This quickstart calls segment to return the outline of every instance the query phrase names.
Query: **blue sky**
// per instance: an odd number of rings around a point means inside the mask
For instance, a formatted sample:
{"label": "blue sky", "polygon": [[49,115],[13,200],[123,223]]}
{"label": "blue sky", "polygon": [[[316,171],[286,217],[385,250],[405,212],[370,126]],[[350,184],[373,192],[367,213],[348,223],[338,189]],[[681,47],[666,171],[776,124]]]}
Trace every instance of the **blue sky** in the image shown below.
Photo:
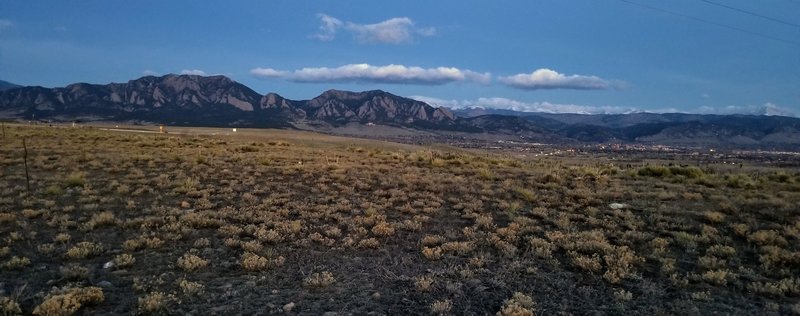
{"label": "blue sky", "polygon": [[[262,93],[275,92],[292,99],[309,99],[328,89],[364,90],[379,89],[445,106],[476,106],[559,112],[624,112],[633,110],[708,113],[756,113],[767,107],[800,115],[800,26],[800,2],[793,0],[719,0],[713,1],[795,24],[784,24],[731,10],[699,0],[656,0],[398,1],[74,1],[0,0],[0,79],[24,85],[62,86],[75,82],[103,83],[124,82],[148,74],[189,73],[224,74]],[[685,15],[681,16],[647,8],[642,5]]]}

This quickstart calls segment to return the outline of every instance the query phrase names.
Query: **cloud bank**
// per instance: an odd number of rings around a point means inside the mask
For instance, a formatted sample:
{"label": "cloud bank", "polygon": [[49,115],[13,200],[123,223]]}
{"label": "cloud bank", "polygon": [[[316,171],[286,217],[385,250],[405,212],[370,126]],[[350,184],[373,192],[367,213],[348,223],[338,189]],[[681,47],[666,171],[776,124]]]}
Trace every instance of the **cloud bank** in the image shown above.
{"label": "cloud bank", "polygon": [[459,109],[480,108],[485,109],[508,110],[523,112],[565,113],[592,114],[612,114],[642,112],[634,108],[611,106],[589,106],[570,104],[561,104],[546,102],[527,102],[499,97],[484,97],[472,100],[448,100],[422,96],[409,96],[409,98],[424,102],[434,106],[441,106],[453,109]]}
{"label": "cloud bank", "polygon": [[437,107],[445,107],[456,110],[478,108],[482,109],[509,110],[524,112],[563,113],[590,114],[615,114],[638,113],[682,113],[728,115],[734,114],[755,115],[769,115],[797,117],[796,113],[791,110],[769,102],[761,105],[729,106],[716,107],[708,106],[702,106],[692,112],[669,108],[646,110],[637,108],[614,106],[592,106],[569,104],[561,104],[546,102],[527,102],[499,97],[484,97],[472,100],[449,100],[424,96],[409,96],[409,98],[424,102]]}
{"label": "cloud bank", "polygon": [[342,30],[350,33],[358,42],[367,43],[402,44],[412,42],[416,35],[425,37],[435,35],[436,29],[432,27],[424,28],[416,27],[414,21],[407,17],[397,17],[373,24],[362,24],[346,21],[342,21],[334,17],[323,14],[317,14],[320,21],[319,32],[311,37],[323,41],[330,41],[336,38],[337,31]]}
{"label": "cloud bank", "polygon": [[588,90],[601,90],[614,88],[619,85],[615,83],[596,76],[576,75],[565,75],[550,69],[542,68],[535,71],[529,74],[519,74],[498,78],[501,82],[511,87],[526,90],[549,89],[565,89]]}
{"label": "cloud bank", "polygon": [[334,68],[323,67],[307,68],[291,71],[276,70],[271,68],[255,68],[250,71],[251,75],[261,78],[282,78],[293,82],[308,83],[333,83],[356,82],[432,85],[440,85],[455,82],[465,82],[488,83],[492,76],[488,73],[481,73],[450,67],[425,68],[392,64],[384,66],[375,66],[367,64],[349,64]]}
{"label": "cloud bank", "polygon": [[761,105],[748,105],[742,106],[732,105],[720,107],[702,106],[698,108],[698,113],[703,114],[718,114],[722,115],[735,114],[761,115],[778,116],[786,116],[795,117],[798,115],[790,109],[782,107],[770,102],[768,102]]}

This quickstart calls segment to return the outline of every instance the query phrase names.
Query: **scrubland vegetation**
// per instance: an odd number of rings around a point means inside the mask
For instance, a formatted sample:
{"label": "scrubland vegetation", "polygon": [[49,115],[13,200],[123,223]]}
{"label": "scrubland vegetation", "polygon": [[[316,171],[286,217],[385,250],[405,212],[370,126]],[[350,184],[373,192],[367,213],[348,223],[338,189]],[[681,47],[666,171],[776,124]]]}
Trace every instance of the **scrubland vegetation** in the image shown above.
{"label": "scrubland vegetation", "polygon": [[[444,147],[422,147],[291,132],[252,131],[229,135],[134,134],[88,129],[7,126],[0,150],[0,315],[31,314],[41,315],[100,314],[325,314],[494,314],[498,315],[569,314],[800,314],[800,171],[753,166],[727,169],[684,165],[680,162],[639,164],[628,167],[601,160],[531,159]],[[26,138],[31,191],[27,190],[21,139]]]}

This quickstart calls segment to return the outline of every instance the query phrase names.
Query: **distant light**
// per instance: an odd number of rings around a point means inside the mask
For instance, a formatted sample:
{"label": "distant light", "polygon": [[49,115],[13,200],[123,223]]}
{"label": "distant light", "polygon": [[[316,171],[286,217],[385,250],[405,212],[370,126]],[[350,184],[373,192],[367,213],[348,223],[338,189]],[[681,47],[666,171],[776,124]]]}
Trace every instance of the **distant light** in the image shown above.
{"label": "distant light", "polygon": [[232,129],[233,132],[237,132],[237,129],[235,128]]}

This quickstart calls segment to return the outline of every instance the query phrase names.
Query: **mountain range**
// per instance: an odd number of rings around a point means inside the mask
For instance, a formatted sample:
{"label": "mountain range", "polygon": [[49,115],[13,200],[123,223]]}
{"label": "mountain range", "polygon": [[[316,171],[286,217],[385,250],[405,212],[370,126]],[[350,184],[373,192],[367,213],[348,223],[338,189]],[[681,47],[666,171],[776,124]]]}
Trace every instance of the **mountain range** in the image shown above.
{"label": "mountain range", "polygon": [[329,90],[310,100],[291,100],[274,93],[262,95],[247,87],[224,76],[167,75],[159,77],[148,76],[122,83],[99,84],[77,83],[58,88],[32,86],[22,87],[0,80],[0,118],[11,119],[69,121],[102,121],[195,126],[224,126],[323,129],[328,130],[354,125],[363,126],[377,125],[429,133],[468,135],[488,134],[520,138],[541,142],[607,142],[754,147],[800,147],[800,119],[786,116],[744,115],[710,115],[671,113],[598,114],[594,115],[516,112],[508,110],[463,109],[454,111],[379,90],[356,92]]}

